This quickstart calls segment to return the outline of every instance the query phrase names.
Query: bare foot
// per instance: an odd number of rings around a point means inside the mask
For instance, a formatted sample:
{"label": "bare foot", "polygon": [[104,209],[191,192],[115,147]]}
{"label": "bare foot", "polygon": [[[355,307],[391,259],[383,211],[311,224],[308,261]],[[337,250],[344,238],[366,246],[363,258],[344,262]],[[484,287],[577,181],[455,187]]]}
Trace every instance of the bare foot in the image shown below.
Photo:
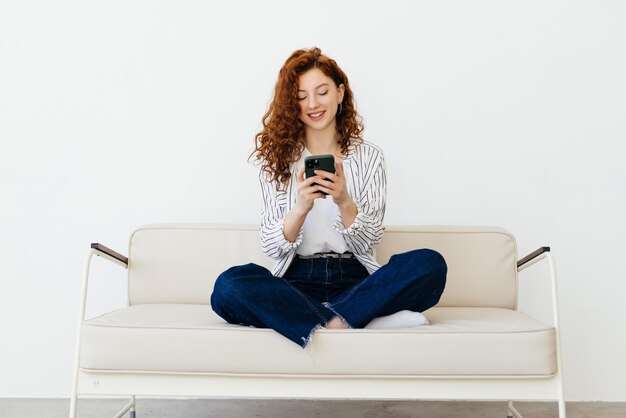
{"label": "bare foot", "polygon": [[337,316],[335,316],[332,320],[328,322],[327,327],[327,329],[347,329],[350,327],[347,323]]}

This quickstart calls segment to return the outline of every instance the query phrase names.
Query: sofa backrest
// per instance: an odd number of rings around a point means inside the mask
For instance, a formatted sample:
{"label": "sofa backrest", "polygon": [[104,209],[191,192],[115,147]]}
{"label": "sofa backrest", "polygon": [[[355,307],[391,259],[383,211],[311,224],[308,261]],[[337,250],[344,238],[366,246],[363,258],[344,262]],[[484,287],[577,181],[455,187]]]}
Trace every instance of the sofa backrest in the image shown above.
{"label": "sofa backrest", "polygon": [[512,234],[501,228],[495,227],[449,226],[386,226],[382,242],[376,247],[376,255],[379,263],[386,264],[392,255],[419,248],[429,248],[437,251],[443,255],[448,267],[446,286],[438,306],[467,306],[498,307],[515,309],[517,301],[517,248],[515,239]]}
{"label": "sofa backrest", "polygon": [[[258,226],[254,225],[192,224],[152,224],[137,228],[131,235],[129,245],[129,301],[130,305],[146,303],[174,303],[209,304],[214,282],[218,275],[229,267],[253,262],[271,269],[274,261],[261,253]],[[491,227],[441,226],[387,226],[382,241],[376,248],[377,259],[382,264],[386,263],[391,255],[419,248],[429,248],[439,251],[447,261],[448,267],[447,285],[438,306],[480,306],[514,308],[516,304],[517,282],[517,251],[514,237],[504,229]]]}

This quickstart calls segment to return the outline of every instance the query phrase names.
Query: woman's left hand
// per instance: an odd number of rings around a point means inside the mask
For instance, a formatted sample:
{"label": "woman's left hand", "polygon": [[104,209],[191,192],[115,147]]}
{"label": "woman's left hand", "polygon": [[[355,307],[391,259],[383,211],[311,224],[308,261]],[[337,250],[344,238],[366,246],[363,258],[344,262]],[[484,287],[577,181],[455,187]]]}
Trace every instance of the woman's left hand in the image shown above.
{"label": "woman's left hand", "polygon": [[335,161],[334,165],[335,167],[335,173],[332,173],[321,170],[315,170],[316,178],[315,182],[319,190],[326,193],[331,196],[332,196],[334,203],[341,207],[352,201],[351,197],[347,190],[346,180],[343,168],[343,163],[340,161]]}

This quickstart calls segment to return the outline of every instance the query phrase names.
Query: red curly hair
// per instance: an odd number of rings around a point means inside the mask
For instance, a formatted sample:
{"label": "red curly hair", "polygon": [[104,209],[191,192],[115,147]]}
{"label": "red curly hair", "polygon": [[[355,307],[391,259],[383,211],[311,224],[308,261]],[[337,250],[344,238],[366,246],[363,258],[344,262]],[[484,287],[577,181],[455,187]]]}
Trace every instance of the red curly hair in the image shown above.
{"label": "red curly hair", "polygon": [[266,172],[271,180],[276,182],[277,191],[281,184],[287,184],[291,176],[290,168],[293,163],[299,160],[304,149],[304,123],[299,119],[300,107],[297,100],[298,86],[298,77],[309,70],[317,67],[328,77],[332,79],[337,87],[342,83],[345,87],[341,113],[336,115],[336,127],[338,142],[344,155],[352,143],[363,141],[362,136],[363,127],[362,118],[356,113],[353,94],[350,88],[347,76],[337,65],[336,61],[322,54],[320,48],[314,47],[308,50],[304,49],[293,52],[280,70],[274,93],[274,97],[267,112],[262,119],[263,129],[255,135],[255,149],[249,157],[256,156],[255,161],[262,161],[261,169]]}

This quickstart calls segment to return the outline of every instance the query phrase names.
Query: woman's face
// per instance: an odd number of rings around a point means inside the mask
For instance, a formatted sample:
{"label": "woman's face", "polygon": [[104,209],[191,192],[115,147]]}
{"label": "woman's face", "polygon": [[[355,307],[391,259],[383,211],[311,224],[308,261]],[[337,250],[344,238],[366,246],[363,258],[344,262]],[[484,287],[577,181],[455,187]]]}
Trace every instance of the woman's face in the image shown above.
{"label": "woman's face", "polygon": [[314,68],[300,75],[298,79],[298,102],[300,106],[300,118],[305,125],[311,129],[322,130],[335,125],[335,117],[338,110],[338,105],[343,101],[344,87],[342,83],[338,88],[332,79],[326,76],[321,70]]}

